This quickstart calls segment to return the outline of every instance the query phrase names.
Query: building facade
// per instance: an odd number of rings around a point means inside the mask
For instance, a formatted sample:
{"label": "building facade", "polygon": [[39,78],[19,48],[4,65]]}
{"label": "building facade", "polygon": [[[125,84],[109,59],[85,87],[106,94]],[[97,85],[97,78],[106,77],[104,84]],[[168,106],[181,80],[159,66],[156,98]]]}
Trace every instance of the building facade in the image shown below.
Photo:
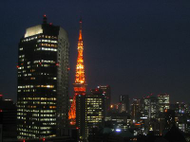
{"label": "building facade", "polygon": [[100,89],[103,93],[104,98],[105,116],[108,116],[108,112],[110,111],[111,101],[111,89],[110,85],[100,85],[96,87],[98,88],[96,89]]}
{"label": "building facade", "polygon": [[143,117],[148,117],[146,118],[150,120],[151,119],[157,118],[159,110],[158,100],[157,97],[153,96],[148,96],[142,99],[141,109],[141,112]]}
{"label": "building facade", "polygon": [[119,98],[119,111],[120,113],[125,112],[126,113],[130,112],[130,108],[129,105],[130,107],[129,102],[129,96],[127,95],[120,95]]}
{"label": "building facade", "polygon": [[105,101],[103,93],[105,93],[100,89],[92,89],[90,93],[91,94],[87,94],[85,100],[85,113],[86,129],[87,136],[92,134],[94,129],[98,129],[98,128],[103,126],[104,121],[105,117]]}
{"label": "building facade", "polygon": [[169,94],[159,94],[158,96],[159,110],[160,112],[164,112],[166,110],[170,109],[170,99]]}
{"label": "building facade", "polygon": [[16,132],[16,104],[11,100],[13,99],[3,99],[3,95],[1,93],[0,95],[0,139],[3,139],[3,141],[11,141],[16,140],[17,133]]}
{"label": "building facade", "polygon": [[69,44],[67,32],[63,28],[47,23],[46,15],[44,15],[43,24],[32,27],[26,29],[25,35],[20,39],[18,55],[18,79],[17,102],[17,118],[18,122],[17,125],[18,139],[30,139],[52,137],[64,135],[65,131],[66,133],[68,114],[68,88],[69,80],[68,82],[69,60]]}
{"label": "building facade", "polygon": [[133,123],[135,123],[139,121],[140,115],[140,99],[135,99],[135,97],[132,101],[131,106],[131,118]]}

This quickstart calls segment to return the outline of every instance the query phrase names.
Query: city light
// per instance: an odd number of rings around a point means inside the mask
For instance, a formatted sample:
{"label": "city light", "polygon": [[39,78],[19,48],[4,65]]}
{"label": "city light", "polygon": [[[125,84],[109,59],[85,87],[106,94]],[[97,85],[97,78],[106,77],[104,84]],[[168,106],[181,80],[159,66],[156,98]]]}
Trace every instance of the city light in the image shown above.
{"label": "city light", "polygon": [[116,132],[121,132],[121,129],[115,129]]}

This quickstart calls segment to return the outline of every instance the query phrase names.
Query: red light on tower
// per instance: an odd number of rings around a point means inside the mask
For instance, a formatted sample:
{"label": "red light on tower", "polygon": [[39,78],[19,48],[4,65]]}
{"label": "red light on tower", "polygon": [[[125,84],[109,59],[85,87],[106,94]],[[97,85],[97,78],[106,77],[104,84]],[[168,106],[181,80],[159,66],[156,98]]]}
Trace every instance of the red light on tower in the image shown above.
{"label": "red light on tower", "polygon": [[82,23],[82,19],[81,18],[79,22],[81,26]]}
{"label": "red light on tower", "polygon": [[56,66],[59,66],[59,63],[56,63]]}
{"label": "red light on tower", "polygon": [[45,141],[47,139],[43,138],[42,141]]}

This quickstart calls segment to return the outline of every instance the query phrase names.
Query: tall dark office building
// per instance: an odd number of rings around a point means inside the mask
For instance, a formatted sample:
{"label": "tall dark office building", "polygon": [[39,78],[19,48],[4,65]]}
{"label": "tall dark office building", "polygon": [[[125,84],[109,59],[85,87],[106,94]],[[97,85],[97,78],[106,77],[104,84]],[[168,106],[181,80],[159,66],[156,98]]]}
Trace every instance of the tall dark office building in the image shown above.
{"label": "tall dark office building", "polygon": [[111,99],[111,87],[108,85],[102,86],[104,85],[100,85],[96,87],[98,88],[96,89],[101,89],[99,90],[103,91],[104,100],[105,108],[104,107],[105,111],[105,116],[108,116],[108,112],[110,111]]}
{"label": "tall dark office building", "polygon": [[[1,140],[2,138],[3,140],[4,141],[12,141],[16,139],[16,111],[17,113],[16,109],[16,105],[17,104],[13,103],[12,99],[3,99],[3,95],[1,93],[0,95],[0,126],[1,124],[0,128],[0,142],[2,142]],[[2,137],[1,139],[1,134],[2,136]]]}
{"label": "tall dark office building", "polygon": [[127,95],[120,95],[119,98],[119,104],[120,102],[119,107],[119,111],[120,113],[125,112],[129,113],[130,109],[129,105],[130,107],[129,102],[129,96]]}
{"label": "tall dark office building", "polygon": [[147,119],[154,119],[158,117],[159,107],[158,98],[154,96],[148,96],[145,98],[143,98],[141,104],[142,112],[141,112],[143,117],[147,117]]}
{"label": "tall dark office building", "polygon": [[135,123],[139,121],[140,115],[140,99],[133,99],[131,105],[131,114],[132,122]]}
{"label": "tall dark office building", "polygon": [[68,108],[68,87],[69,53],[69,44],[67,32],[63,28],[47,23],[46,15],[44,15],[42,24],[33,27],[27,28],[24,36],[20,39],[18,55],[18,74],[17,113],[17,117],[18,123],[17,125],[18,139],[27,139],[52,137],[64,135],[67,130]]}
{"label": "tall dark office building", "polygon": [[104,121],[105,117],[105,103],[104,92],[100,89],[96,89],[98,88],[91,90],[90,94],[87,94],[85,100],[85,113],[86,127],[86,136],[93,134],[93,129],[95,129],[103,126]]}

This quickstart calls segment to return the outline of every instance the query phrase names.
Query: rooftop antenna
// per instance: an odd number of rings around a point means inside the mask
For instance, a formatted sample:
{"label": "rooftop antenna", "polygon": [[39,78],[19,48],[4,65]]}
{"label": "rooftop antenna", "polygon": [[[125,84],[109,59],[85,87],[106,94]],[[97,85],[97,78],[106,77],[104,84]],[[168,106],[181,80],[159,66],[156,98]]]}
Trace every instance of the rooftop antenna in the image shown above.
{"label": "rooftop antenna", "polygon": [[47,24],[47,17],[45,13],[43,16],[43,24]]}

